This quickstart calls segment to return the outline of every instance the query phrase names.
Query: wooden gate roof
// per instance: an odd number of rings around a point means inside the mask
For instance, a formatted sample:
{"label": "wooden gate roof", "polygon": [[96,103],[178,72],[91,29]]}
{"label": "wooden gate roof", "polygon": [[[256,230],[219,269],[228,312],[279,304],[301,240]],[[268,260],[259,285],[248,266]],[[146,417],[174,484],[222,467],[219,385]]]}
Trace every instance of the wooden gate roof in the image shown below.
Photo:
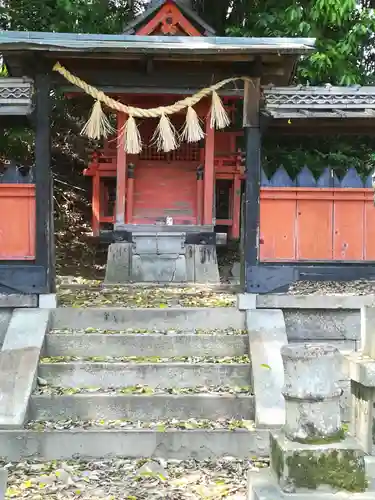
{"label": "wooden gate roof", "polygon": [[320,87],[305,86],[291,87],[271,87],[263,89],[264,106],[262,111],[264,115],[272,118],[270,124],[271,128],[276,129],[280,132],[297,134],[316,133],[340,133],[375,134],[375,86],[355,86],[343,87],[327,85]]}

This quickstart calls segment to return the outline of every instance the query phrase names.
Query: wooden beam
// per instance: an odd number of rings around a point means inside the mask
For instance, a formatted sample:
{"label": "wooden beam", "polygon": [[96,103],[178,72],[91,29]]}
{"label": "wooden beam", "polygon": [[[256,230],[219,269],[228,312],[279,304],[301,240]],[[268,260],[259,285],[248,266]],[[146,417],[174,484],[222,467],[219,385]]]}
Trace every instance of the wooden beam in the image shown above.
{"label": "wooden beam", "polygon": [[122,113],[118,113],[117,116],[117,172],[116,195],[116,215],[115,220],[117,224],[125,224],[126,193],[126,180],[127,176],[126,169],[126,153],[123,141],[124,141],[123,127],[125,126],[126,116]]}
{"label": "wooden beam", "polygon": [[245,234],[244,238],[245,270],[245,277],[246,291],[250,292],[248,279],[249,273],[253,267],[258,265],[259,261],[259,230],[260,208],[260,184],[261,162],[261,138],[259,113],[260,97],[260,79],[256,78],[249,84],[247,99],[245,104],[247,109],[243,112],[246,119],[244,130],[246,143],[246,178],[245,207]]}
{"label": "wooden beam", "polygon": [[35,144],[35,168],[36,202],[36,265],[41,266],[45,269],[46,281],[46,293],[51,293],[55,291],[54,235],[53,212],[53,191],[51,165],[51,136],[50,132],[51,126],[50,75],[45,72],[40,72],[35,76],[36,121]]}

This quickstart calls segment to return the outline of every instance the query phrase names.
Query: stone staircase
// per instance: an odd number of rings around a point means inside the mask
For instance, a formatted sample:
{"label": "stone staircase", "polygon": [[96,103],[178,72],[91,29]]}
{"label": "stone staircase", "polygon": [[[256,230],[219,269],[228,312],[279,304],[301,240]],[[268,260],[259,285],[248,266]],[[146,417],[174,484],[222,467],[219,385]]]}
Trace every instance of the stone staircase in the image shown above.
{"label": "stone staircase", "polygon": [[42,459],[67,459],[74,457],[96,458],[110,456],[184,458],[204,459],[228,455],[240,458],[252,456],[268,456],[268,434],[266,430],[256,430],[254,424],[254,398],[251,387],[251,364],[249,358],[248,336],[244,330],[243,316],[231,309],[152,310],[140,310],[88,309],[84,310],[63,308],[54,310],[50,332],[46,336],[43,350],[38,369],[38,383],[31,397],[26,427],[28,435],[38,442],[38,453]]}

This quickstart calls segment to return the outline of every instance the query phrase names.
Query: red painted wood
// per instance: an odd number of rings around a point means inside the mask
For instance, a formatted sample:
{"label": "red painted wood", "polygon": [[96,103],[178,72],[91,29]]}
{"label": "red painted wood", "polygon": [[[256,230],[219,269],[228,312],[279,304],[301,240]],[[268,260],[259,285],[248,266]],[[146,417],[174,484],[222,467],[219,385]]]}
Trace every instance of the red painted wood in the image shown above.
{"label": "red painted wood", "polygon": [[133,218],[134,195],[134,178],[128,178],[127,181],[127,187],[126,208],[126,223],[131,225]]}
{"label": "red painted wood", "polygon": [[365,195],[364,208],[364,260],[371,260],[375,261],[375,210],[373,198],[373,194],[372,190],[366,189]]}
{"label": "red painted wood", "polygon": [[100,176],[97,174],[93,178],[92,202],[92,228],[93,236],[98,236],[100,231],[101,202]]}
{"label": "red painted wood", "polygon": [[333,258],[336,260],[363,260],[364,256],[364,193],[358,193],[356,189],[341,189],[334,192],[334,245]]}
{"label": "red painted wood", "polygon": [[174,220],[174,224],[197,224],[197,190],[196,171],[198,164],[193,164],[190,162],[181,162],[170,164],[162,162],[157,162],[139,161],[135,168],[134,208],[133,223],[140,224],[153,224],[157,222],[164,222],[167,216],[171,216]]}
{"label": "red painted wood", "polygon": [[165,5],[163,5],[153,18],[144,26],[135,33],[142,36],[152,35],[156,32],[166,35],[178,35],[183,34],[193,36],[202,36],[202,34],[190,23],[173,2],[168,1]]}
{"label": "red painted wood", "polygon": [[209,113],[206,118],[206,126],[205,149],[204,179],[204,219],[203,221],[204,225],[212,225],[213,221],[214,186],[215,182],[215,170],[214,166],[215,144],[215,131],[210,124],[211,117]]}
{"label": "red painted wood", "polygon": [[300,188],[296,190],[297,206],[297,211],[296,220],[297,224],[296,245],[296,260],[329,260],[333,258],[333,199],[331,190],[321,190],[305,188]]}
{"label": "red painted wood", "polygon": [[261,188],[260,216],[260,239],[264,242],[260,246],[260,259],[264,261],[283,261],[294,260],[296,256],[295,245],[296,247],[296,237],[295,224],[297,204],[295,194],[278,188]]}
{"label": "red painted wood", "polygon": [[126,154],[123,141],[124,139],[122,131],[126,121],[126,116],[122,113],[117,113],[117,160],[116,164],[117,168],[117,176],[116,199],[116,215],[115,217],[116,223],[125,224],[126,186]]}
{"label": "red painted wood", "polygon": [[36,230],[35,215],[35,186],[28,184],[0,184],[0,225],[0,260],[21,260],[26,261],[35,259],[35,234]]}

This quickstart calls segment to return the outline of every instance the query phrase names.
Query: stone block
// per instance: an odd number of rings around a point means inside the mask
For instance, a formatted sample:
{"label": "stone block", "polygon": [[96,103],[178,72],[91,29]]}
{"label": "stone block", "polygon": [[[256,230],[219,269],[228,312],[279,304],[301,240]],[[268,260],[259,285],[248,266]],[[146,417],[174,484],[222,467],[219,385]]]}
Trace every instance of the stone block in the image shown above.
{"label": "stone block", "polygon": [[352,380],[351,383],[352,407],[351,430],[352,435],[356,438],[363,448],[365,452],[371,454],[372,452],[374,439],[373,435],[374,429],[374,420],[375,414],[374,410],[375,396],[375,390],[372,388],[364,386]]}
{"label": "stone block", "polygon": [[131,277],[132,281],[139,282],[175,283],[187,282],[186,265],[186,260],[184,255],[174,256],[166,254],[160,255],[154,254],[143,255],[133,255],[132,260],[132,272]]}
{"label": "stone block", "polygon": [[358,449],[358,444],[354,439],[348,438],[338,442],[330,443],[318,442],[314,445],[292,442],[282,433],[271,433],[271,463],[272,469],[276,475],[279,486],[284,493],[305,493],[311,490],[321,492],[334,493],[338,491],[361,492],[366,491],[367,486],[365,462],[365,453]]}
{"label": "stone block", "polygon": [[364,306],[361,310],[361,350],[364,356],[367,356],[375,360],[375,307]]}
{"label": "stone block", "polygon": [[57,306],[57,295],[55,294],[40,294],[39,297],[39,308],[42,309],[55,309]]}
{"label": "stone block", "polygon": [[283,425],[285,421],[285,402],[282,393],[282,389],[284,382],[284,371],[281,353],[282,347],[287,343],[287,339],[282,310],[248,310],[246,313],[246,321],[249,338],[250,354],[252,361],[252,383],[256,400],[256,409],[255,420],[257,426],[274,427],[279,427]]}
{"label": "stone block", "polygon": [[105,283],[119,284],[130,282],[131,266],[131,261],[132,243],[114,243],[109,246],[108,251],[106,270]]}
{"label": "stone block", "polygon": [[255,294],[243,293],[237,295],[237,306],[240,311],[255,310],[257,307],[257,295]]}
{"label": "stone block", "polygon": [[220,279],[217,258],[217,253],[215,245],[195,245],[194,262],[195,278],[194,282],[203,284],[210,283],[219,283]]}
{"label": "stone block", "polygon": [[18,349],[1,351],[0,354],[0,428],[15,428],[23,426],[26,418],[27,410],[31,393],[33,389],[37,371],[40,353],[40,349],[32,347]]}
{"label": "stone block", "polygon": [[1,468],[0,469],[0,500],[5,500],[5,498],[7,487],[7,480],[8,476],[7,469]]}
{"label": "stone block", "polygon": [[286,420],[284,429],[287,436],[293,440],[309,440],[333,438],[341,432],[340,399],[342,391],[339,385],[341,362],[341,355],[336,347],[325,344],[298,344],[285,346],[281,350],[284,365],[285,383],[283,390],[283,394],[286,400]]}
{"label": "stone block", "polygon": [[8,309],[4,308],[5,309],[0,309],[0,349],[1,349],[8,327],[10,321],[12,316],[12,309]]}
{"label": "stone block", "polygon": [[27,308],[38,307],[38,299],[37,295],[33,294],[0,294],[0,308],[19,308],[23,307]]}
{"label": "stone block", "polygon": [[39,309],[16,309],[13,314],[7,330],[3,345],[3,350],[21,349],[23,348],[34,347],[41,350],[44,342],[45,335],[49,329],[50,321],[50,311],[47,309],[43,310]]}

